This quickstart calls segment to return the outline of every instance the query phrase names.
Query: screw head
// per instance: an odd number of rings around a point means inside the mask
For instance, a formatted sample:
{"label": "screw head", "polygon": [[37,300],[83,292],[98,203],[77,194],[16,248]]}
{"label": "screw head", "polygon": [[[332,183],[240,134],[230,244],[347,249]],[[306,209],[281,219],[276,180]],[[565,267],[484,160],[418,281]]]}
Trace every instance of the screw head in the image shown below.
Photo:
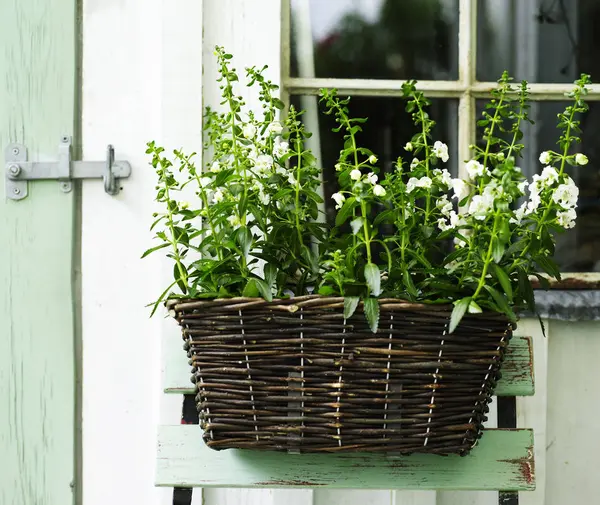
{"label": "screw head", "polygon": [[18,155],[20,151],[19,148],[15,147],[12,150],[12,154],[14,155]]}
{"label": "screw head", "polygon": [[15,187],[14,189],[13,187],[13,194],[18,195],[22,192],[21,191],[19,188]]}
{"label": "screw head", "polygon": [[17,165],[11,165],[8,167],[8,171],[10,175],[15,177],[19,175],[21,171],[21,167]]}

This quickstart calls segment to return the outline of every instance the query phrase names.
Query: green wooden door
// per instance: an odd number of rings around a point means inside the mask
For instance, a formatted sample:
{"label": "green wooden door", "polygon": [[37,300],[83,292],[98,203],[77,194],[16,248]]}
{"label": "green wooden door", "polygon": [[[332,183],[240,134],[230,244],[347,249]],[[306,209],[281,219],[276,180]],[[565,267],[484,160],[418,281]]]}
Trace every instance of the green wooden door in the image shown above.
{"label": "green wooden door", "polygon": [[[76,415],[75,306],[76,279],[75,270],[75,193],[62,193],[55,181],[29,182],[29,196],[21,201],[6,200],[4,193],[4,160],[0,181],[0,505],[62,505],[73,503],[75,492]],[[30,161],[55,161],[61,135],[77,135],[77,17],[75,0],[0,0],[0,148],[2,152],[11,141],[27,145]]]}

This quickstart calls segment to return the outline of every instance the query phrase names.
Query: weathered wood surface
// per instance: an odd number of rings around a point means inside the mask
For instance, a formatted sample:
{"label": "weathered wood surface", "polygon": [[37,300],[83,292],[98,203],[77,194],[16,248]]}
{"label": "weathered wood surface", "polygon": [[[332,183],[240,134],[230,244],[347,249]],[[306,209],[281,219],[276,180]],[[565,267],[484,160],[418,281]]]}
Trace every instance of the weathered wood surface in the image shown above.
{"label": "weathered wood surface", "polygon": [[533,458],[533,434],[531,430],[487,430],[478,446],[466,457],[452,456],[413,455],[406,457],[399,457],[376,454],[344,454],[296,455],[265,451],[241,451],[235,450],[213,451],[202,442],[200,427],[191,425],[160,426],[159,433],[156,483],[160,486],[209,487],[315,487],[377,489],[434,489],[477,490],[490,489],[513,490],[533,489],[536,485]]}
{"label": "weathered wood surface", "polygon": [[76,115],[76,25],[74,0],[1,0],[0,5],[0,82],[0,152],[1,160],[0,196],[0,505],[72,504],[75,481],[75,411],[74,248],[74,193],[64,194],[55,181],[29,182],[29,196],[23,201],[6,200],[4,194],[4,149],[11,141],[25,144],[31,161],[56,161],[60,139],[63,134],[73,135]]}
{"label": "weathered wood surface", "polygon": [[[502,368],[502,378],[498,383],[496,390],[497,396],[529,396],[534,394],[533,363],[533,353],[530,337],[515,336],[511,339]],[[191,375],[188,360],[182,348],[183,342],[179,337],[167,342],[164,352],[166,362],[165,367],[164,389],[165,393],[178,394],[195,394],[195,389],[190,380]]]}

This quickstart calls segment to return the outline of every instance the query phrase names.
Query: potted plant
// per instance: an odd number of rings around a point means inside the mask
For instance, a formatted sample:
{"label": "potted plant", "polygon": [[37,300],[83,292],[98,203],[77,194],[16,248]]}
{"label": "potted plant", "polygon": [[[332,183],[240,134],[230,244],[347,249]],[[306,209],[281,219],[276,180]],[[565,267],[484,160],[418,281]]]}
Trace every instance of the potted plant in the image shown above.
{"label": "potted plant", "polygon": [[[152,225],[159,243],[144,254],[164,249],[174,266],[174,280],[155,302],[153,312],[163,301],[180,325],[198,390],[197,400],[207,445],[216,449],[236,447],[307,452],[382,451],[466,454],[478,439],[506,348],[521,308],[535,309],[530,277],[561,276],[553,260],[554,234],[575,225],[578,189],[564,169],[569,165],[585,165],[588,158],[572,149],[579,139],[579,114],[588,110],[584,100],[590,76],[582,75],[569,95],[573,103],[558,117],[558,149],[541,152],[542,172],[527,182],[516,164],[523,146],[521,126],[530,120],[527,82],[515,87],[505,71],[478,124],[484,130],[483,145],[473,145],[471,159],[465,161],[469,180],[453,178],[444,166],[449,157],[447,145],[435,137],[435,122],[428,114],[429,101],[411,80],[401,85],[407,109],[419,131],[408,140],[393,172],[380,179],[377,154],[360,145],[360,131],[367,118],[352,118],[349,98],[340,98],[334,89],[320,92],[324,113],[333,116],[345,143],[335,167],[340,190],[332,196],[337,210],[334,227],[320,221],[320,166],[303,142],[311,135],[304,129],[301,112],[290,107],[283,121],[279,117],[285,106],[276,95],[277,86],[263,76],[264,69],[246,68],[247,85],[257,88],[263,112],[251,112],[235,90],[239,77],[231,63],[233,57],[217,46],[223,110],[206,109],[203,157],[175,150],[172,158],[152,141],[147,148],[158,178],[157,201],[164,206]],[[196,195],[191,204],[178,198],[182,190]]]}

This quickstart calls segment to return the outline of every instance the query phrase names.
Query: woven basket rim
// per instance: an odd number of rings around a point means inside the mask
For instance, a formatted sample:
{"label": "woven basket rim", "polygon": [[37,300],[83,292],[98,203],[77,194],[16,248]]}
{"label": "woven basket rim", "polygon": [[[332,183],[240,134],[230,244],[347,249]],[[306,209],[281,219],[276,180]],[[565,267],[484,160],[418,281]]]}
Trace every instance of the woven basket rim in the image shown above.
{"label": "woven basket rim", "polygon": [[[170,313],[202,308],[217,307],[224,308],[230,304],[232,308],[241,309],[275,309],[294,313],[303,308],[319,307],[329,309],[339,309],[344,307],[344,297],[338,296],[326,296],[317,294],[286,298],[274,298],[271,302],[259,297],[201,298],[170,298],[165,301],[165,305]],[[452,304],[413,302],[399,298],[376,298],[382,309],[387,310],[424,311],[431,312],[451,312],[453,308]],[[505,314],[488,309],[484,309],[481,313],[468,315],[483,318],[505,318],[510,321]],[[364,302],[360,300],[357,309],[364,307]]]}

